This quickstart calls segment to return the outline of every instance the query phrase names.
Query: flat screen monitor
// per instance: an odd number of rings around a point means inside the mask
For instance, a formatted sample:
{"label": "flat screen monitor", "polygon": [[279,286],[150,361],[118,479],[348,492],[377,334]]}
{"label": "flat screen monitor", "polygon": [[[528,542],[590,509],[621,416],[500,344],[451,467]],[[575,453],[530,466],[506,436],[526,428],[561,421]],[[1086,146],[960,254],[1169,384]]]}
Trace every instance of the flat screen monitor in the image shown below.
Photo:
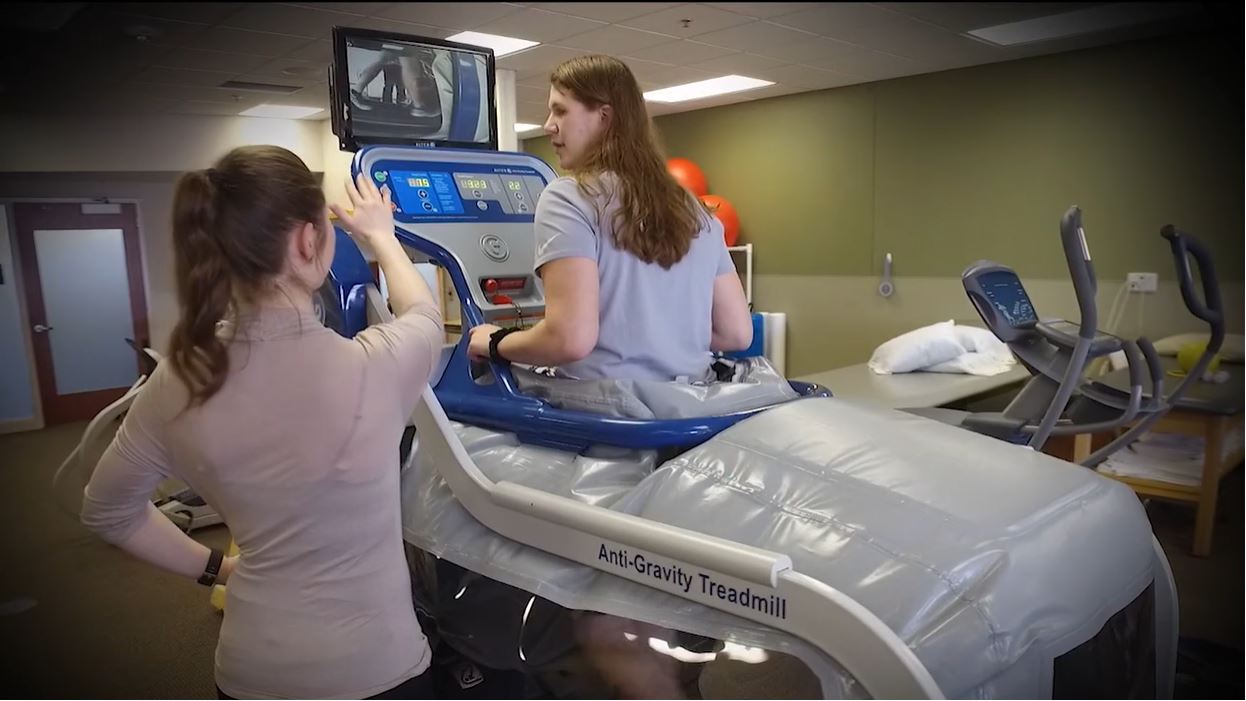
{"label": "flat screen monitor", "polygon": [[366,144],[397,144],[497,150],[497,122],[494,97],[495,59],[492,49],[438,39],[355,28],[335,27],[333,31],[334,61],[330,69],[333,129],[343,149],[353,151]]}

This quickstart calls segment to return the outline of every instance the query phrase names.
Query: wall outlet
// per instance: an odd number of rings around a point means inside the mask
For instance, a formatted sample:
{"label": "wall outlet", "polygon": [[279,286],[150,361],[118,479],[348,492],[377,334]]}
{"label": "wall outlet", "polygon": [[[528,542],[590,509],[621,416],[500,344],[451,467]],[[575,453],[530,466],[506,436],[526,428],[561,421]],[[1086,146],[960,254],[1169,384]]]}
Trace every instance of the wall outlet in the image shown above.
{"label": "wall outlet", "polygon": [[1158,277],[1156,273],[1127,273],[1126,284],[1130,293],[1153,293],[1157,291],[1157,279]]}

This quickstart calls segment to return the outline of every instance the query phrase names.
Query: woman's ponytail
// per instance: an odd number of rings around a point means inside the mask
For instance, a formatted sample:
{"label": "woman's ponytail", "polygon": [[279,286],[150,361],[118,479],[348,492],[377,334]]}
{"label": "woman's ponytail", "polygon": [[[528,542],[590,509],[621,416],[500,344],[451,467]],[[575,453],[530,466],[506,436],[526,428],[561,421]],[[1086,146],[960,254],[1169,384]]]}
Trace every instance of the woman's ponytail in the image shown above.
{"label": "woman's ponytail", "polygon": [[180,318],[172,333],[169,358],[173,369],[189,387],[192,406],[201,403],[213,395],[222,386],[228,371],[227,345],[216,335],[217,324],[227,313],[231,300],[232,283],[228,264],[217,234],[217,190],[210,171],[190,171],[179,180],[174,197],[172,227]]}
{"label": "woman's ponytail", "polygon": [[177,183],[173,206],[172,227],[180,318],[172,334],[169,357],[172,369],[189,387],[192,406],[205,402],[224,385],[229,369],[228,340],[217,336],[217,326],[236,304],[250,305],[274,289],[273,284],[283,270],[290,236],[300,225],[325,221],[325,197],[317,179],[297,155],[279,146],[256,145],[234,148],[208,170],[187,172]]}

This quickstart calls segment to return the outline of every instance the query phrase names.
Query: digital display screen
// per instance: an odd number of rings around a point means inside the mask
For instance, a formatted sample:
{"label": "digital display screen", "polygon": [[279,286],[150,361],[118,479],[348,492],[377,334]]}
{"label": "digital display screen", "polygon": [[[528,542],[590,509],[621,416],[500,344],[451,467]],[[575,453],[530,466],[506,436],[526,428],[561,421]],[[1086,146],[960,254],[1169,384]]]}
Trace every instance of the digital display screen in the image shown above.
{"label": "digital display screen", "polygon": [[461,187],[468,190],[479,190],[484,191],[489,189],[489,185],[488,181],[482,178],[477,178],[468,177],[464,178],[460,178],[459,182]]}
{"label": "digital display screen", "polygon": [[1013,328],[1030,325],[1038,321],[1032,304],[1020,280],[1014,273],[1001,271],[985,273],[979,277],[979,283],[986,298],[991,305],[1005,320]]}
{"label": "digital display screen", "polygon": [[378,171],[373,175],[379,187],[388,184],[394,196],[393,200],[400,212],[408,214],[460,214],[464,212],[462,202],[449,174],[444,172]]}

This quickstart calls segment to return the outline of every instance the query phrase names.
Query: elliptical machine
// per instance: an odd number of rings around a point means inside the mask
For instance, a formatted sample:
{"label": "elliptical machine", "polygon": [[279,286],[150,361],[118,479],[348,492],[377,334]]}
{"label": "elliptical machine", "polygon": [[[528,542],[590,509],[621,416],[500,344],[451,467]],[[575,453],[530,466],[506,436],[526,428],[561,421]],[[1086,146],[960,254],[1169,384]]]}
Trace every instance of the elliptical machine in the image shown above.
{"label": "elliptical machine", "polygon": [[[1094,468],[1114,452],[1128,446],[1173,407],[1205,370],[1224,340],[1224,312],[1215,269],[1209,252],[1198,239],[1167,224],[1159,232],[1171,247],[1183,300],[1192,314],[1209,325],[1212,339],[1186,379],[1170,395],[1164,396],[1164,368],[1151,342],[1143,336],[1131,341],[1097,329],[1097,281],[1078,206],[1073,206],[1061,217],[1060,236],[1080,312],[1080,322],[1058,319],[1040,321],[1020,278],[1012,268],[986,259],[971,264],[961,275],[967,295],[989,330],[1005,343],[1033,376],[1003,411],[975,413],[945,409],[913,409],[908,411],[1039,450],[1052,435],[1074,435],[1114,430],[1142,417],[1134,426],[1080,463]],[[1083,375],[1089,361],[1123,350],[1128,366],[1129,388],[1128,393]],[[1196,292],[1189,257],[1195,258],[1204,293],[1201,300]],[[1144,371],[1149,381],[1149,391],[1144,390]]]}

